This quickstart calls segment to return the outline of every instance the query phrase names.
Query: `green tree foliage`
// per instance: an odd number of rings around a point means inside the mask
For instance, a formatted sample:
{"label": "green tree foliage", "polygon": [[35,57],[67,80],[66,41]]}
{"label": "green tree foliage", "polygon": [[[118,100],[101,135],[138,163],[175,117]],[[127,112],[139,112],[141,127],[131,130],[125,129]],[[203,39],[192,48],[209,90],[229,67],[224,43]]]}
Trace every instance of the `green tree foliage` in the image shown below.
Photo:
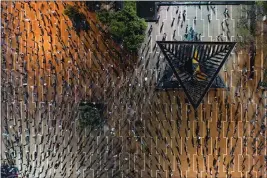
{"label": "green tree foliage", "polygon": [[262,1],[264,12],[267,13],[267,1]]}
{"label": "green tree foliage", "polygon": [[106,24],[112,19],[111,15],[112,17],[112,13],[110,13],[106,10],[104,10],[102,11],[98,13],[97,12],[97,17],[102,23]]}
{"label": "green tree foliage", "polygon": [[132,51],[134,51],[140,48],[141,45],[144,39],[144,35],[133,35],[125,37],[125,39],[124,43],[127,48],[128,49]]}
{"label": "green tree foliage", "polygon": [[101,116],[100,112],[98,108],[88,104],[84,104],[84,103],[79,106],[79,126],[81,129],[88,128],[95,129],[93,128],[98,128],[103,122],[103,118]]}
{"label": "green tree foliage", "polygon": [[118,40],[122,40],[123,36],[122,35],[126,33],[127,29],[127,28],[123,22],[121,21],[112,20],[109,27],[109,31],[112,35],[114,37]]}
{"label": "green tree foliage", "polygon": [[147,27],[147,25],[144,19],[139,18],[136,13],[136,2],[132,1],[125,1],[124,4],[125,2],[124,8],[120,11],[116,12],[112,12],[102,11],[97,14],[99,20],[104,24],[108,26],[108,29],[113,38],[117,41],[123,43],[123,44],[126,48],[127,49],[134,52],[138,50],[144,40],[145,36],[144,32]]}
{"label": "green tree foliage", "polygon": [[243,14],[237,22],[236,27],[237,27],[236,30],[239,37],[238,39],[237,37],[237,47],[236,45],[237,50],[248,49],[251,43],[254,42],[255,42],[255,37],[257,33],[257,27],[256,29],[257,21],[257,15],[255,9],[257,8],[249,7],[247,8],[242,9]]}
{"label": "green tree foliage", "polygon": [[267,14],[267,1],[259,1],[257,2],[258,6],[262,7],[263,13]]}
{"label": "green tree foliage", "polygon": [[264,0],[263,5],[265,13],[267,13],[267,2],[265,1]]}
{"label": "green tree foliage", "polygon": [[242,17],[239,22],[238,24],[237,22],[237,32],[240,37],[239,39],[238,37],[238,41],[237,48],[240,49],[244,49],[249,47],[250,43],[254,41],[254,38],[250,30],[249,23],[248,25],[248,20],[244,17]]}
{"label": "green tree foliage", "polygon": [[135,11],[133,12],[136,12],[136,2],[134,1],[125,1],[125,7],[127,8],[131,8]]}

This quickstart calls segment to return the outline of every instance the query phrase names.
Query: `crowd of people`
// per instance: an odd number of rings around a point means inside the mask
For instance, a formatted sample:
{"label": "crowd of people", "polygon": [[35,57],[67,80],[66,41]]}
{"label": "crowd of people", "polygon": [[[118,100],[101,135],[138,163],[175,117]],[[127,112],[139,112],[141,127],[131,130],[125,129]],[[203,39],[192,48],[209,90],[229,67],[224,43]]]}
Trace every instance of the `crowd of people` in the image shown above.
{"label": "crowd of people", "polygon": [[[255,171],[258,177],[264,177],[266,169],[266,157],[264,154],[264,136],[266,132],[265,115],[262,109],[264,105],[263,99],[265,95],[264,91],[257,86],[250,86],[249,80],[250,72],[247,71],[230,79],[238,81],[232,87],[237,89],[234,93],[235,98],[231,98],[232,93],[227,90],[227,97],[223,98],[216,90],[212,103],[218,103],[217,107],[207,104],[202,104],[202,119],[200,120],[196,113],[192,116],[189,116],[193,109],[188,105],[184,116],[181,107],[186,102],[181,102],[178,95],[176,98],[176,103],[172,104],[172,97],[175,93],[165,91],[168,99],[163,101],[168,108],[163,107],[162,101],[152,104],[148,111],[146,123],[146,136],[140,142],[146,149],[147,160],[151,160],[151,156],[155,149],[154,161],[157,168],[159,177],[164,177],[168,173],[170,178],[176,170],[181,178],[186,171],[182,170],[181,158],[185,159],[189,167],[196,162],[197,172],[197,177],[203,177],[203,171],[205,176],[209,175],[213,177],[220,177],[220,166],[224,166],[223,172],[229,177],[241,176],[232,172],[238,172],[235,167],[239,163],[243,177],[247,172],[250,177],[255,176]],[[201,34],[193,35],[191,39],[187,37],[194,33],[194,29],[187,24],[186,10],[182,10],[177,7],[175,12],[178,16],[177,22],[174,16],[171,23],[173,31],[173,38],[175,41],[176,32],[185,30],[184,40],[197,41],[201,40]],[[160,22],[161,15],[158,15],[158,20],[156,24],[149,27],[148,34],[149,42],[142,47],[142,54],[146,57],[148,53],[143,52],[151,50],[149,45],[153,30],[158,28],[162,36],[162,41],[172,41],[172,39],[168,39],[164,27],[169,24],[163,18]],[[221,21],[221,34],[217,37],[217,41],[231,41],[230,28],[229,22],[230,14],[227,7],[222,14],[226,18]],[[248,62],[239,61],[237,65],[233,70],[236,75],[239,69],[238,67],[247,68]],[[163,55],[158,49],[155,43],[153,50],[154,54],[158,52],[159,56],[157,63],[164,63],[160,60]],[[193,159],[189,151],[192,147],[196,149],[196,159]],[[190,127],[192,120],[194,116],[196,122],[195,131]],[[251,155],[254,165],[247,164],[251,157],[245,155],[247,154]],[[211,6],[208,11],[212,10],[213,15],[216,16],[215,7]],[[174,110],[172,106],[178,106],[177,115],[173,114]],[[212,131],[211,124],[217,125],[216,132]],[[173,157],[175,157],[177,167],[173,168]],[[207,21],[211,24],[211,14],[208,14]],[[229,77],[229,66],[224,70]],[[204,123],[205,126],[200,133],[200,125]],[[132,131],[137,135],[143,135],[136,130]],[[242,154],[242,161],[238,158],[237,154]],[[159,116],[159,112],[163,112],[164,116],[162,121],[162,116]],[[182,123],[182,118],[186,118],[186,124]],[[193,24],[197,23],[196,16],[193,20]],[[218,118],[212,122],[215,114]],[[153,165],[147,165],[149,171]],[[212,157],[212,164],[209,164],[210,157]],[[159,143],[167,147],[162,148]],[[249,63],[254,66],[254,61]],[[204,160],[201,165],[199,160]],[[147,175],[152,175],[148,170]],[[172,25],[177,23],[179,27]],[[156,100],[163,97],[158,96]],[[239,113],[241,107],[243,112]],[[171,114],[169,117],[166,111]],[[225,33],[227,38],[223,38]],[[252,98],[256,98],[252,103]],[[252,106],[256,104],[256,109]],[[185,124],[187,128],[182,128]],[[168,13],[169,8],[165,9]],[[185,155],[181,154],[183,150]],[[164,161],[165,167],[162,167]],[[202,169],[199,168],[202,164]],[[183,18],[181,19],[181,13]],[[221,146],[225,144],[225,147]]]}
{"label": "crowd of people", "polygon": [[[149,27],[148,39],[140,52],[140,60],[133,65],[140,70],[133,74],[125,72],[117,58],[128,57],[123,56],[105,32],[99,32],[101,27],[93,16],[87,13],[90,26],[90,30],[77,34],[68,17],[62,14],[66,2],[5,2],[1,5],[2,51],[2,68],[1,72],[2,82],[2,134],[5,154],[4,158],[9,164],[18,166],[20,175],[26,177],[99,177],[153,177],[153,170],[157,170],[159,177],[170,177],[174,175],[186,177],[187,171],[186,167],[191,169],[197,163],[196,176],[200,177],[203,172],[217,178],[221,174],[220,165],[221,159],[226,167],[226,174],[231,177],[234,164],[239,161],[237,154],[242,154],[242,170],[244,175],[246,170],[253,177],[255,169],[263,178],[266,167],[266,161],[261,160],[265,144],[263,140],[265,133],[265,117],[260,110],[264,100],[259,101],[255,110],[251,98],[257,96],[264,97],[264,93],[260,93],[258,89],[249,93],[243,90],[244,96],[240,96],[241,82],[237,82],[237,97],[234,103],[230,97],[230,93],[226,100],[216,93],[213,99],[218,106],[203,103],[199,112],[193,112],[192,106],[177,95],[173,104],[173,93],[167,92],[163,95],[154,91],[152,87],[156,79],[156,75],[160,75],[159,67],[164,59],[156,44],[151,52],[149,43],[156,43],[151,36],[154,29],[160,29],[165,41],[168,37],[164,31],[164,22],[158,22]],[[91,100],[95,102],[104,102],[107,106],[108,119],[106,126],[108,131],[100,130],[77,130],[78,103],[84,99]],[[186,25],[186,11],[177,9],[178,20],[173,19],[173,29],[182,20],[180,28],[190,28]],[[252,154],[255,164],[247,167],[248,152]],[[224,139],[230,156],[225,156],[227,153],[220,143]],[[148,70],[153,63],[156,70],[148,74]],[[243,105],[242,100],[250,105],[245,105],[244,110],[239,111]],[[86,9],[85,3],[77,3],[80,7]],[[242,142],[242,153],[236,151]],[[212,128],[211,123],[218,125],[216,131]],[[239,80],[245,79],[247,75],[243,73]],[[241,115],[246,116],[241,119],[242,129],[239,124]],[[229,17],[229,12],[226,8],[225,15]],[[252,111],[253,117],[247,121]],[[199,33],[195,39],[200,40]],[[172,166],[174,158],[176,167]],[[212,164],[208,161],[213,157]],[[225,123],[228,127],[225,133]],[[129,111],[125,116],[125,110]]]}
{"label": "crowd of people", "polygon": [[[96,143],[96,138],[82,140],[83,132],[76,135],[78,102],[84,99],[100,103],[104,97],[101,92],[95,92],[101,88],[112,88],[110,81],[112,77],[116,78],[119,72],[123,73],[116,58],[120,58],[120,52],[110,43],[107,33],[96,31],[101,28],[93,17],[89,17],[91,27],[90,31],[85,31],[79,39],[68,17],[62,14],[66,3],[50,2],[1,2],[2,16],[1,24],[2,30],[2,73],[3,133],[5,148],[5,156],[9,164],[18,165],[20,175],[28,177],[55,176],[71,177],[75,175],[89,175],[90,169],[96,169],[94,175],[100,177],[106,174],[115,177],[120,173],[119,164],[114,164],[117,152],[121,144],[118,143],[108,149],[104,142],[93,148],[92,143]],[[106,155],[106,162],[97,158],[95,152],[99,150],[99,155]],[[74,140],[78,139],[78,144],[87,145],[78,149]],[[84,164],[89,157],[92,153],[90,165]],[[95,137],[103,138],[98,130]],[[84,167],[88,167],[88,172],[81,171]],[[82,156],[85,151],[88,157]],[[86,8],[83,2],[81,8]],[[99,78],[105,76],[104,80]],[[113,142],[112,137],[109,142]],[[99,164],[101,160],[103,165]],[[44,164],[47,160],[48,164]]]}

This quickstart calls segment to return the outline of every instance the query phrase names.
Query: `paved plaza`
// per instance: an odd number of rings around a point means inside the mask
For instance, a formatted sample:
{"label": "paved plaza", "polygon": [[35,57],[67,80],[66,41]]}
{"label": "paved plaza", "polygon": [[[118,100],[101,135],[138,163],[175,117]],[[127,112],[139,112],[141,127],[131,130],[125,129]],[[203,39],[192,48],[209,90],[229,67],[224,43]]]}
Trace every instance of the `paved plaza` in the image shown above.
{"label": "paved plaza", "polygon": [[[251,177],[255,178],[266,177],[267,164],[266,149],[266,101],[267,93],[257,85],[263,74],[263,60],[267,52],[258,46],[254,69],[255,76],[250,80],[250,63],[248,51],[233,49],[219,74],[227,87],[223,89],[210,89],[197,109],[190,105],[183,90],[156,90],[156,86],[168,64],[156,41],[181,41],[188,40],[214,42],[237,42],[240,37],[235,27],[242,14],[251,6],[243,5],[159,6],[157,22],[148,22],[145,39],[137,56],[128,53],[113,41],[103,25],[98,21],[94,12],[89,11],[84,2],[19,2],[3,1],[1,5],[1,123],[2,142],[1,162],[17,166],[20,177],[35,178],[47,177],[125,178],[209,177]],[[104,104],[106,120],[101,128],[80,130],[78,127],[79,103],[84,100]],[[71,21],[63,12],[67,4],[78,5],[80,11],[84,14],[90,26],[88,31],[76,32]],[[267,38],[261,35],[262,40]],[[194,31],[192,38],[190,32]]]}

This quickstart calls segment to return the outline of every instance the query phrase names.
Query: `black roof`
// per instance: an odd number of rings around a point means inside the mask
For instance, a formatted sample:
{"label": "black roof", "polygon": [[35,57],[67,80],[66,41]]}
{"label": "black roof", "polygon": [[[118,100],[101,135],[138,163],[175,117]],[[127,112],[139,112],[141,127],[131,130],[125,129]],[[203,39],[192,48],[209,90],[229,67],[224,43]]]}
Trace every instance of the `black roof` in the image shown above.
{"label": "black roof", "polygon": [[157,19],[157,12],[156,8],[155,1],[137,1],[136,4],[136,8],[137,14],[140,18],[144,18],[147,21],[156,21]]}

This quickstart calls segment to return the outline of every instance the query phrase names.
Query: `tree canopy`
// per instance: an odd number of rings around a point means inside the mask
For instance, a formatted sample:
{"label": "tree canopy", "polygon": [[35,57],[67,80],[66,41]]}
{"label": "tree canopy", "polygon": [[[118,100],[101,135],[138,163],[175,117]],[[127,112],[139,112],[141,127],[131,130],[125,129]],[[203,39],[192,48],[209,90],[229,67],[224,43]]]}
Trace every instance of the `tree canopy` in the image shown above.
{"label": "tree canopy", "polygon": [[259,6],[261,6],[265,14],[267,13],[267,1],[259,1],[257,2]]}
{"label": "tree canopy", "polygon": [[124,8],[120,11],[114,12],[109,12],[105,10],[101,11],[97,13],[98,19],[104,24],[108,26],[108,29],[113,38],[117,41],[123,44],[126,48],[127,49],[134,52],[138,50],[140,47],[145,37],[145,30],[147,27],[147,25],[144,19],[139,18],[136,13],[136,3],[127,1],[126,0]]}

